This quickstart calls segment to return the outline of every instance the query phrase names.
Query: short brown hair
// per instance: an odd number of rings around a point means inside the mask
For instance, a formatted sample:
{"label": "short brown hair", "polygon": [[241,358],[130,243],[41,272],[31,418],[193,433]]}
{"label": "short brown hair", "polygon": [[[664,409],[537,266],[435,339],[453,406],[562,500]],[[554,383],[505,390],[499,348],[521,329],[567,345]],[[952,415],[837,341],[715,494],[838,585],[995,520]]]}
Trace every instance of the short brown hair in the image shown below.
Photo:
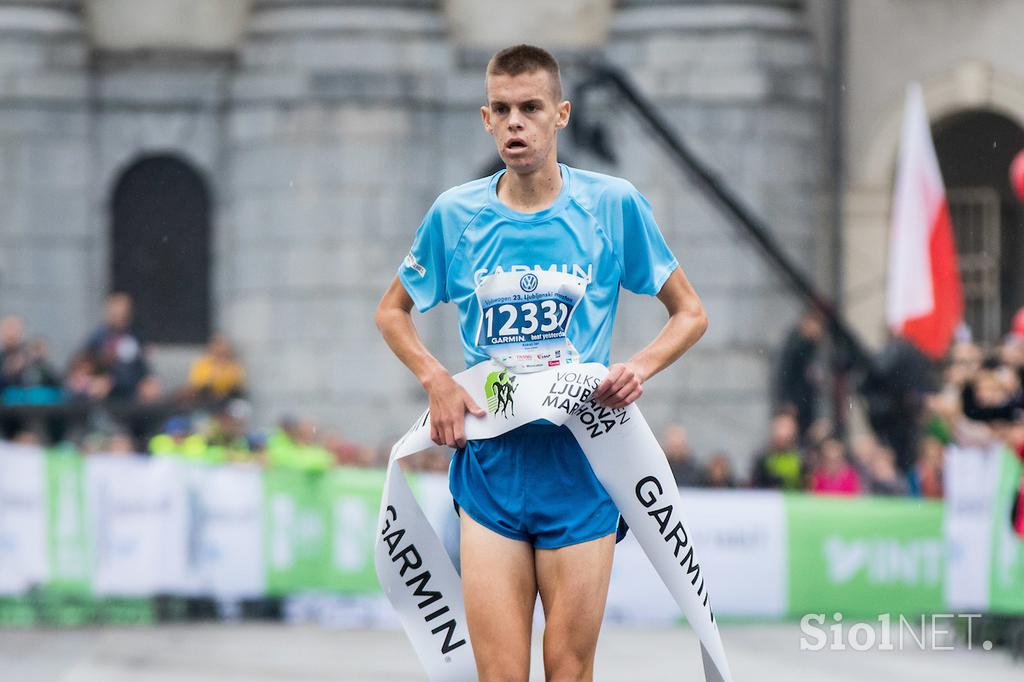
{"label": "short brown hair", "polygon": [[486,75],[504,75],[515,76],[540,70],[547,72],[551,78],[556,101],[560,101],[562,97],[562,89],[559,66],[554,57],[547,51],[539,47],[526,44],[521,44],[501,49],[489,60],[486,71]]}

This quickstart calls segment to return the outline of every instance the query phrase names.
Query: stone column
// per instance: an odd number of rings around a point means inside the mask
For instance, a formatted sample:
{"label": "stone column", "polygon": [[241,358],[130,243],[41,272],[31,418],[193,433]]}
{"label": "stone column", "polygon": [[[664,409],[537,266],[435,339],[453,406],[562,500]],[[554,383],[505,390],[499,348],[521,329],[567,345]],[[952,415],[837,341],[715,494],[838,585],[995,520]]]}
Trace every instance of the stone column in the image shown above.
{"label": "stone column", "polygon": [[[223,133],[227,101],[236,61],[236,53],[248,10],[248,0],[227,0],[213,4],[206,0],[84,0],[91,51],[91,92],[93,111],[90,145],[90,220],[95,242],[90,252],[89,268],[96,278],[87,307],[91,316],[96,316],[110,287],[110,260],[111,198],[120,178],[135,162],[150,155],[170,155],[192,167],[206,183],[211,200],[211,255],[213,272],[219,268],[223,229],[220,223],[225,195]],[[202,349],[202,344],[176,345],[156,344],[152,357],[157,372],[170,387],[184,383],[190,362]],[[214,277],[211,326],[218,327],[219,311]]]}
{"label": "stone column", "polygon": [[233,51],[245,30],[251,0],[85,0],[86,17],[92,44],[102,50],[133,50],[172,49],[210,51]]}
{"label": "stone column", "polygon": [[86,258],[96,239],[90,228],[88,190],[91,176],[87,144],[88,135],[86,53],[81,24],[79,3],[66,0],[0,1],[0,211],[0,311],[24,316],[28,334],[49,337],[54,355],[60,362],[87,331],[89,289],[97,285]]}
{"label": "stone column", "polygon": [[445,0],[443,4],[454,44],[461,48],[475,49],[490,53],[507,46],[526,42],[552,51],[585,50],[602,46],[607,42],[609,26],[613,10],[613,0],[561,0],[557,3],[546,0],[519,0],[512,9],[504,0]]}
{"label": "stone column", "polygon": [[[256,2],[233,91],[227,127],[227,209],[223,215],[226,231],[219,271],[225,327],[241,344],[255,392],[258,417],[266,424],[285,414],[308,415],[362,443],[375,444],[399,434],[422,406],[422,390],[382,342],[373,322],[374,308],[407,252],[418,223],[436,195],[447,187],[445,136],[447,123],[442,112],[451,60],[443,19],[434,2],[359,2],[298,0]],[[441,326],[436,315],[418,322],[429,344]],[[458,346],[444,360],[459,361]]]}
{"label": "stone column", "polygon": [[[607,57],[629,73],[694,151],[771,226],[775,238],[812,279],[826,284],[822,247],[827,244],[825,161],[823,146],[823,86],[801,3],[781,0],[743,2],[622,0],[614,17]],[[769,384],[776,351],[802,307],[758,253],[670,163],[667,154],[617,105],[603,116],[621,161],[608,171],[628,177],[650,198],[661,227],[709,312],[710,326],[705,338],[682,361],[652,382],[645,396],[645,409],[654,428],[675,420],[688,426],[699,452],[723,447],[740,462],[763,440],[769,416]],[[617,358],[625,358],[653,336],[664,321],[658,306],[625,300],[615,345]]]}

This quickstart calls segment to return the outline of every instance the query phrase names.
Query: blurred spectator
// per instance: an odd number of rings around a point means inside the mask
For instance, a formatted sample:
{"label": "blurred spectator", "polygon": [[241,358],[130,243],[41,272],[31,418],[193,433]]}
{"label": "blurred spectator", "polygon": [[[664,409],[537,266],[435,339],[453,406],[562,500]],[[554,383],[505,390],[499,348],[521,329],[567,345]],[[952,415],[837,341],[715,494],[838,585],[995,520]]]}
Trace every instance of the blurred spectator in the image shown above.
{"label": "blurred spectator", "polygon": [[[49,351],[45,340],[39,336],[26,344],[23,340],[23,323],[17,316],[9,316],[0,321],[0,403],[7,405],[42,405],[59,403],[63,399],[60,379],[49,358]],[[9,437],[30,427],[29,421],[19,415],[7,415],[0,424],[0,437]],[[63,421],[52,418],[43,418],[48,436],[52,442],[62,439],[65,431]],[[36,428],[43,427],[41,422]]]}
{"label": "blurred spectator", "polygon": [[872,433],[862,433],[855,438],[852,443],[851,451],[853,463],[860,473],[865,473],[869,468],[878,448],[882,447]]}
{"label": "blurred spectator", "polygon": [[880,445],[872,434],[863,434],[854,441],[852,449],[853,464],[861,480],[863,491],[875,495],[906,495],[908,491],[907,481],[895,464],[895,455],[890,448]]}
{"label": "blurred spectator", "polygon": [[[0,402],[9,403],[12,392],[20,389],[22,382],[22,369],[24,362],[24,342],[22,337],[25,332],[21,317],[9,315],[0,320]],[[25,429],[25,419],[13,416],[5,416],[0,421],[0,437],[13,438]]]}
{"label": "blurred spectator", "polygon": [[791,330],[783,345],[778,362],[776,381],[776,411],[793,410],[797,420],[799,436],[801,440],[817,417],[819,393],[822,382],[823,372],[818,360],[818,348],[823,338],[825,329],[823,316],[816,310],[812,309],[804,312],[795,328]]}
{"label": "blurred spectator", "polygon": [[846,495],[857,495],[861,489],[860,481],[856,471],[847,459],[843,443],[836,438],[829,438],[820,444],[818,451],[818,460],[810,478],[810,491],[819,494]]}
{"label": "blurred spectator", "polygon": [[917,460],[908,477],[910,493],[915,496],[934,498],[943,498],[943,478],[944,450],[942,444],[938,439],[929,436],[922,439]]}
{"label": "blurred spectator", "polygon": [[685,427],[677,424],[670,424],[663,433],[662,444],[673,475],[678,486],[690,487],[699,485],[702,474],[691,447]]}
{"label": "blurred spectator", "polygon": [[926,413],[924,431],[948,445],[955,440],[955,434],[958,422],[962,419],[961,398],[961,391],[948,384],[939,393],[929,396],[926,400]]}
{"label": "blurred spectator", "polygon": [[[107,298],[104,322],[86,341],[81,354],[91,362],[93,374],[109,376],[109,387],[104,397],[126,400],[136,399],[147,403],[159,398],[161,390],[156,377],[151,374],[142,343],[131,328],[132,314],[132,298],[126,293],[114,293]],[[92,386],[98,392],[105,384],[97,383]]]}
{"label": "blurred spectator", "polygon": [[807,430],[804,435],[804,446],[810,448],[815,448],[832,436],[835,431],[831,420],[825,417],[820,417],[815,420]]}
{"label": "blurred spectator", "polygon": [[[999,358],[1002,363],[1017,375],[1019,385],[1024,385],[1024,330],[1021,330],[1021,334],[1012,331],[1006,337],[999,349]],[[1023,320],[1020,324],[1024,324]]]}
{"label": "blurred spectator", "polygon": [[201,434],[193,433],[190,418],[182,416],[177,416],[168,419],[163,428],[162,432],[152,437],[149,442],[148,450],[152,455],[163,456],[177,456],[192,460],[204,460],[207,450],[207,441]]}
{"label": "blurred spectator", "polygon": [[1002,364],[998,357],[994,356],[985,359],[973,377],[965,382],[961,394],[962,409],[965,416],[976,421],[993,422],[1012,422],[1021,418],[1024,407],[1024,392],[1022,392],[1020,376],[1015,368]]}
{"label": "blurred spectator", "polygon": [[323,446],[332,453],[336,464],[343,466],[365,466],[360,459],[360,449],[357,444],[349,441],[337,433],[327,433],[323,439]]}
{"label": "blurred spectator", "polygon": [[281,421],[278,429],[271,434],[267,442],[267,461],[269,466],[310,471],[322,471],[330,468],[334,461],[332,454],[317,441],[317,425],[310,420],[301,420],[286,416]]}
{"label": "blurred spectator", "polygon": [[227,461],[237,461],[249,459],[251,453],[248,436],[248,424],[251,417],[252,409],[248,402],[240,399],[232,399],[222,403],[214,415],[205,439],[206,447],[203,460],[210,463],[219,463]]}
{"label": "blurred spectator", "polygon": [[867,492],[874,495],[895,496],[903,496],[909,494],[908,480],[896,466],[894,453],[891,448],[881,446],[878,450],[869,469],[865,478],[865,487]]}
{"label": "blurred spectator", "polygon": [[122,455],[131,455],[137,453],[132,436],[128,433],[123,431],[118,431],[110,435],[107,441],[103,453],[107,454]]}
{"label": "blurred spectator", "polygon": [[[59,372],[55,368],[50,358],[48,342],[43,337],[36,337],[28,344],[26,354],[26,363],[22,370],[21,385],[27,389],[59,389],[62,383]],[[58,401],[59,397],[59,392],[51,398],[46,400],[36,398],[29,401],[38,404],[44,402],[50,403]]]}
{"label": "blurred spectator", "polygon": [[20,318],[16,316],[7,316],[0,320],[0,392],[12,385],[20,386],[21,371],[24,364],[23,324]]}
{"label": "blurred spectator", "polygon": [[267,461],[267,450],[268,436],[263,430],[258,431],[252,431],[248,434],[249,450],[250,452],[249,461],[255,463],[262,465],[266,465]]}
{"label": "blurred spectator", "polygon": [[39,437],[34,431],[24,430],[17,433],[12,440],[15,443],[21,445],[42,445]]}
{"label": "blurred spectator", "polygon": [[246,376],[243,366],[237,361],[232,347],[224,335],[219,332],[211,337],[207,347],[207,352],[196,360],[191,366],[187,387],[190,394],[194,397],[217,400],[241,397],[244,393]]}
{"label": "blurred spectator", "polygon": [[865,394],[868,415],[871,425],[878,437],[895,451],[898,465],[902,471],[908,471],[914,462],[925,407],[929,396],[938,393],[931,361],[909,341],[897,335],[892,335],[876,362],[874,371],[865,378],[862,388]]}
{"label": "blurred spectator", "polygon": [[121,455],[138,453],[131,435],[115,426],[112,430],[102,429],[91,432],[83,438],[79,450],[85,456],[114,454]]}
{"label": "blurred spectator", "polygon": [[27,389],[54,388],[61,386],[59,374],[54,368],[49,358],[49,352],[46,340],[39,336],[27,344],[22,340],[23,328],[20,319],[12,316],[0,321],[0,390],[3,394],[5,403],[51,403],[56,401],[51,397],[41,399],[32,395]]}
{"label": "blurred spectator", "polygon": [[950,363],[944,377],[947,384],[954,386],[957,390],[961,390],[981,367],[984,357],[982,350],[975,344],[968,342],[960,342],[953,346],[950,356]]}
{"label": "blurred spectator", "polygon": [[[16,316],[7,316],[0,320],[0,402],[6,403],[10,402],[11,390],[20,390],[20,378],[23,361],[23,324],[20,318]],[[11,439],[24,430],[25,425],[24,420],[16,416],[5,416],[0,421],[0,437]]]}
{"label": "blurred spectator", "polygon": [[707,464],[701,483],[704,487],[715,488],[731,488],[736,487],[735,477],[733,473],[731,461],[728,455],[723,452],[715,452],[710,458]]}
{"label": "blurred spectator", "polygon": [[770,441],[766,449],[756,457],[750,483],[756,488],[780,488],[786,490],[799,490],[803,488],[806,471],[804,459],[797,445],[798,433],[798,426],[795,416],[782,412],[774,418],[771,425]]}
{"label": "blurred spectator", "polygon": [[71,362],[64,383],[65,391],[69,398],[82,401],[93,402],[101,400],[109,394],[112,383],[110,375],[102,373],[88,354],[82,353],[74,357]]}
{"label": "blurred spectator", "polygon": [[79,452],[84,456],[91,456],[103,452],[105,448],[107,437],[102,433],[94,431],[86,434],[82,438],[78,448]]}

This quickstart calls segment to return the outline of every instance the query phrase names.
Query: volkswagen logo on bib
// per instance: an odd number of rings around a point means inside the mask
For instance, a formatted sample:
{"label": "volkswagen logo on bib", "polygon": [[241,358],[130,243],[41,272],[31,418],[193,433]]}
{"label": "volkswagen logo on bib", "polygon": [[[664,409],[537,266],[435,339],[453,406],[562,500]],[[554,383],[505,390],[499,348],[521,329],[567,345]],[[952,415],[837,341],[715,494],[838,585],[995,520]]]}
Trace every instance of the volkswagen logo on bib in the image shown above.
{"label": "volkswagen logo on bib", "polygon": [[530,273],[524,275],[520,280],[520,286],[523,291],[528,293],[534,291],[538,285],[538,277],[534,274]]}

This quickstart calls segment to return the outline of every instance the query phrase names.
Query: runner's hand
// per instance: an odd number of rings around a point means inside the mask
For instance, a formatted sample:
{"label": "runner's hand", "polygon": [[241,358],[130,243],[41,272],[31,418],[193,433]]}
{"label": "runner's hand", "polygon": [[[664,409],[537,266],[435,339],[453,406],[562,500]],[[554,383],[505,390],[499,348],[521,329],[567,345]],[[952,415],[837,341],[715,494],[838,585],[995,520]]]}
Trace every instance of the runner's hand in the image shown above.
{"label": "runner's hand", "polygon": [[638,370],[629,363],[616,363],[609,366],[609,371],[602,383],[599,385],[592,398],[597,403],[610,408],[623,408],[635,401],[642,395],[643,391],[642,385],[643,379]]}
{"label": "runner's hand", "polygon": [[431,426],[431,439],[436,444],[455,448],[465,446],[466,442],[464,424],[466,410],[478,417],[484,417],[487,413],[476,404],[462,386],[457,383],[449,374],[445,373],[432,381],[427,389],[428,395]]}

